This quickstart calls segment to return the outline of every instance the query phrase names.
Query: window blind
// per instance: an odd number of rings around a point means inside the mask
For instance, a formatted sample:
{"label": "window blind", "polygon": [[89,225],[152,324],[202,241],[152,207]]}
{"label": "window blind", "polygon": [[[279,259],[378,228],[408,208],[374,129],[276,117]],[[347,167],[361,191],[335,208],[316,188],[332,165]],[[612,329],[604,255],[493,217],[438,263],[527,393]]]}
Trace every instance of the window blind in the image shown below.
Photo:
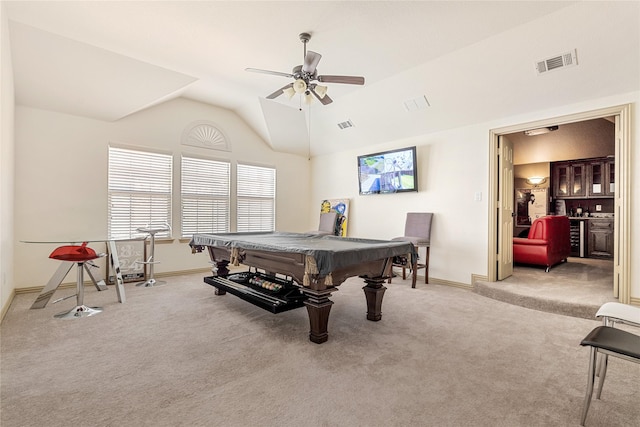
{"label": "window blind", "polygon": [[[126,149],[113,147],[109,147],[108,188],[108,234],[110,239],[127,238],[141,236],[137,229],[153,223],[164,223],[171,224],[172,164],[172,155]],[[170,231],[156,234],[157,238],[170,237]]]}
{"label": "window blind", "polygon": [[276,170],[272,168],[238,164],[237,169],[237,232],[246,232],[275,231],[275,202]]}
{"label": "window blind", "polygon": [[190,238],[195,233],[206,233],[229,232],[230,216],[230,163],[182,156],[181,165],[181,237]]}

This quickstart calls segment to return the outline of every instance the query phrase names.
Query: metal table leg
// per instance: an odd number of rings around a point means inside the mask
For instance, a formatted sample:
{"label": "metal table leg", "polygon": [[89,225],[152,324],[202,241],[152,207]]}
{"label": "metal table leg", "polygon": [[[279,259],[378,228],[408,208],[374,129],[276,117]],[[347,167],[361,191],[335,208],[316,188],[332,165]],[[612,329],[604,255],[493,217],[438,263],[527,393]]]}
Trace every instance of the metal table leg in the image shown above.
{"label": "metal table leg", "polygon": [[[58,268],[42,290],[30,308],[33,309],[42,309],[47,305],[55,292],[73,266],[74,262],[61,262]],[[121,272],[115,244],[113,240],[107,241],[111,253],[110,260],[116,274],[116,289],[119,303],[124,303],[126,299],[124,291],[124,283]],[[78,268],[87,272],[97,290],[100,291],[108,290],[106,283],[99,272],[92,269],[93,264],[89,262],[78,263]],[[57,302],[73,296],[68,296],[53,302]],[[78,292],[83,291],[82,287],[78,287]]]}
{"label": "metal table leg", "polygon": [[97,270],[95,273],[92,271],[92,267],[98,268],[99,267],[85,261],[84,266],[85,270],[88,274],[97,290],[102,291],[109,290],[104,280]]}
{"label": "metal table leg", "polygon": [[74,264],[67,262],[61,262],[58,268],[54,274],[45,286],[32,305],[30,309],[41,309],[45,307],[58,287],[62,282]]}
{"label": "metal table leg", "polygon": [[119,303],[124,303],[126,300],[124,289],[124,282],[122,277],[120,265],[118,257],[117,252],[115,241],[112,240],[108,241],[110,256],[110,261],[113,268],[115,272],[116,282],[116,289]]}

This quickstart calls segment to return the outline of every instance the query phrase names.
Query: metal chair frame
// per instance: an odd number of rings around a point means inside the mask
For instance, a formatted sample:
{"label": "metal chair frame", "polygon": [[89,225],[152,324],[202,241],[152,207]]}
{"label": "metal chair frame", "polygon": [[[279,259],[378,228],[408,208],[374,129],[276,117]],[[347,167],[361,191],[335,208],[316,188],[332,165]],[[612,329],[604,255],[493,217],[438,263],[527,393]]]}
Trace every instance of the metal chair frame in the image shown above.
{"label": "metal chair frame", "polygon": [[600,399],[606,375],[609,355],[615,357],[635,363],[640,363],[640,337],[624,330],[616,329],[609,326],[598,326],[589,333],[581,343],[582,346],[590,346],[590,352],[588,374],[587,389],[583,406],[580,425],[584,426],[592,398],[593,390],[595,382],[598,354],[601,354],[602,362],[599,377],[600,377],[598,387],[596,394],[596,399]]}
{"label": "metal chair frame", "polygon": [[149,234],[150,238],[149,248],[150,254],[147,261],[138,261],[138,263],[150,266],[149,267],[149,277],[144,281],[135,284],[136,286],[151,287],[167,283],[165,282],[156,280],[154,276],[154,265],[160,263],[155,260],[155,235],[159,233],[171,230],[170,224],[164,223],[164,224],[158,225],[149,224],[148,226],[138,228],[137,231]]}

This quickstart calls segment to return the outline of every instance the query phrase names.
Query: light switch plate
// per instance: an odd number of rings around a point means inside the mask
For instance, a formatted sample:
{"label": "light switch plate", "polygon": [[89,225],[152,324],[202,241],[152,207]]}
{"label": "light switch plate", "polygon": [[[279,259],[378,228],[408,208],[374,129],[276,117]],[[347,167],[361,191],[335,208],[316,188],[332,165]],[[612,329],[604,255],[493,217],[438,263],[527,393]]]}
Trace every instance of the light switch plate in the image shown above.
{"label": "light switch plate", "polygon": [[601,212],[602,210],[602,205],[597,204],[596,206],[595,204],[595,208],[596,212]]}

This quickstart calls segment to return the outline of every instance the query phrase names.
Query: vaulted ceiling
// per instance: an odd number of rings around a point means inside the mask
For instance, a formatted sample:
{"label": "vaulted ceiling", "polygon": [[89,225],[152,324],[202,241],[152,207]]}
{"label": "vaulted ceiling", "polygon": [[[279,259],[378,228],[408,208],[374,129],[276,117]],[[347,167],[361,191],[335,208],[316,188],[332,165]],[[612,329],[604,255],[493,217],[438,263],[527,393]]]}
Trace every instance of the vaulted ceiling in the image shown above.
{"label": "vaulted ceiling", "polygon": [[[109,121],[113,121],[175,97],[184,97],[233,110],[277,151],[317,155],[391,141],[605,96],[639,90],[640,11],[638,2],[514,1],[312,1],[206,1],[20,2],[5,1],[10,30],[17,104]],[[326,84],[333,103],[324,106],[316,101],[307,107],[298,96],[269,100],[264,97],[291,81],[286,77],[246,72],[247,67],[290,73],[293,67],[302,63],[304,49],[298,35],[303,31],[312,34],[306,49],[323,54],[318,66],[319,74],[365,76],[365,86]],[[535,62],[576,49],[578,66],[537,75]],[[424,109],[406,108],[415,98],[427,105]],[[350,120],[354,127],[341,130],[338,124]]]}

